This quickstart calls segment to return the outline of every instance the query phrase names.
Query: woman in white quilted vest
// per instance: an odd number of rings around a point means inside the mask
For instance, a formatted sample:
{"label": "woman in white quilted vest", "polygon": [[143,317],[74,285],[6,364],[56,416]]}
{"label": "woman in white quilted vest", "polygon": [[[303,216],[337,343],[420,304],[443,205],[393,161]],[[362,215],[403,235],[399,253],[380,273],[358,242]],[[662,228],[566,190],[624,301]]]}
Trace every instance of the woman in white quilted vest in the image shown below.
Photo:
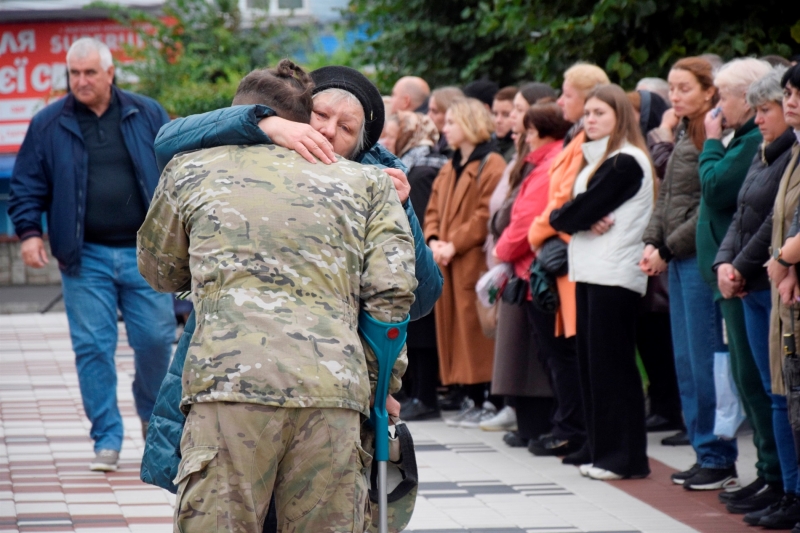
{"label": "woman in white quilted vest", "polygon": [[581,473],[591,478],[604,480],[645,477],[650,473],[646,450],[645,411],[642,383],[635,359],[635,327],[638,300],[646,293],[647,277],[637,266],[643,250],[642,236],[652,212],[654,199],[653,169],[633,108],[624,91],[617,84],[597,87],[588,97],[584,109],[584,124],[587,140],[583,145],[584,165],[575,181],[572,200],[551,214],[550,223],[556,230],[573,235],[569,247],[569,277],[576,282],[577,324],[577,348],[591,462],[580,467]]}

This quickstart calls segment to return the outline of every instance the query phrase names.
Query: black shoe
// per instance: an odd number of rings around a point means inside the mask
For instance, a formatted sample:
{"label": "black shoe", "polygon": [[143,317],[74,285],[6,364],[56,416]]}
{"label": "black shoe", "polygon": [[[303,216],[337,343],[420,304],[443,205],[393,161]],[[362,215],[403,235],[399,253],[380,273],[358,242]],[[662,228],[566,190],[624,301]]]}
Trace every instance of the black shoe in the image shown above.
{"label": "black shoe", "polygon": [[552,436],[546,439],[531,440],[528,446],[529,452],[537,456],[565,456],[579,450],[584,443],[572,440],[562,439]]}
{"label": "black shoe", "polygon": [[795,524],[794,528],[791,531],[791,533],[800,533],[800,522],[796,524]]}
{"label": "black shoe", "polygon": [[652,414],[646,418],[646,432],[655,432],[676,430],[680,431],[685,429],[684,425],[681,420],[676,422],[658,414]]}
{"label": "black shoe", "polygon": [[727,468],[701,468],[692,476],[684,481],[683,488],[687,490],[718,490],[738,486],[738,477],[735,466]]}
{"label": "black shoe", "polygon": [[504,435],[503,440],[508,446],[513,447],[519,447],[517,448],[527,447],[531,441],[531,439],[527,439],[523,437],[517,432],[508,432]]}
{"label": "black shoe", "polygon": [[725,491],[719,493],[718,496],[719,501],[724,504],[735,502],[748,498],[761,491],[767,484],[766,480],[760,477],[759,477],[750,484],[737,490]]}
{"label": "black shoe", "polygon": [[690,445],[688,434],[684,431],[680,431],[674,435],[665,438],[661,440],[661,444],[667,446],[679,446]]}
{"label": "black shoe", "polygon": [[573,453],[569,454],[562,459],[562,464],[569,465],[574,465],[578,466],[586,464],[590,464],[592,461],[591,456],[591,452],[588,443],[584,443],[584,445],[580,449]]}
{"label": "black shoe", "polygon": [[751,512],[760,510],[780,501],[784,497],[784,492],[782,486],[765,484],[760,490],[748,497],[738,499],[727,503],[726,508],[731,514],[745,514]]}
{"label": "black shoe", "polygon": [[778,502],[771,505],[763,509],[745,514],[743,521],[748,524],[754,526],[759,525],[760,519],[780,510],[781,506],[785,503],[788,505],[792,504],[793,495],[789,494],[785,494],[783,498]]}
{"label": "black shoe", "polygon": [[694,476],[701,468],[699,464],[695,463],[687,470],[679,472],[675,472],[670,476],[673,483],[679,485],[683,485],[686,480]]}
{"label": "black shoe", "polygon": [[452,388],[439,402],[439,406],[442,411],[456,411],[461,410],[463,402],[465,397],[462,391],[458,388]]}
{"label": "black shoe", "polygon": [[418,421],[436,419],[441,417],[439,409],[434,407],[429,407],[419,400],[414,398],[401,409],[400,418],[405,421]]}
{"label": "black shoe", "polygon": [[779,509],[772,513],[765,516],[761,517],[757,525],[769,529],[780,529],[787,530],[792,527],[800,521],[800,500],[794,495],[785,495],[781,501]]}

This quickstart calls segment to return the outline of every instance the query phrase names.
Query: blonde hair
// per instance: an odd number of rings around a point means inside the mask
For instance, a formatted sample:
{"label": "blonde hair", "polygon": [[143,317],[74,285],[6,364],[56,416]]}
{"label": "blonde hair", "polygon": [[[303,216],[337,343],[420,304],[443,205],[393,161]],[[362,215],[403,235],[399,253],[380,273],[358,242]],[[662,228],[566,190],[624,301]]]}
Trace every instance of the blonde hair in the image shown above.
{"label": "blonde hair", "polygon": [[591,90],[600,85],[608,85],[610,81],[606,73],[599,67],[593,64],[578,62],[565,71],[564,76],[564,81],[570,84],[571,86],[580,91],[586,96]]}
{"label": "blonde hair", "polygon": [[448,86],[446,87],[438,88],[431,93],[431,98],[435,99],[436,107],[442,112],[446,112],[454,101],[465,97],[463,92],[460,88],[453,86]]}
{"label": "blonde hair", "polygon": [[491,115],[482,102],[473,98],[461,98],[452,102],[448,110],[451,115],[452,120],[460,126],[466,139],[471,143],[476,145],[488,141],[494,131],[495,126]]}
{"label": "blonde hair", "polygon": [[767,75],[771,71],[772,67],[767,62],[753,58],[742,58],[736,59],[724,64],[715,75],[714,84],[718,89],[737,94],[745,95],[750,85]]}

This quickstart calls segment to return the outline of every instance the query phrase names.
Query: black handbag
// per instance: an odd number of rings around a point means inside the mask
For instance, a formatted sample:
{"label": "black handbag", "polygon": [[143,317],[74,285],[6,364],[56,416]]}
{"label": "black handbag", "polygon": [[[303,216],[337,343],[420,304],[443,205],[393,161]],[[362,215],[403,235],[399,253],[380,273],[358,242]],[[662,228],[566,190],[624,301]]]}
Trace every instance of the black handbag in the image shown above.
{"label": "black handbag", "polygon": [[544,271],[551,274],[556,277],[565,276],[568,272],[568,244],[556,235],[549,238],[545,241],[537,252],[536,256],[536,260]]}
{"label": "black handbag", "polygon": [[513,305],[523,305],[527,299],[528,287],[528,283],[523,279],[514,277],[506,284],[502,294],[502,302]]}
{"label": "black handbag", "polygon": [[531,265],[529,281],[532,303],[538,310],[544,313],[553,314],[556,312],[559,306],[559,300],[556,283],[554,275],[544,270],[537,257]]}

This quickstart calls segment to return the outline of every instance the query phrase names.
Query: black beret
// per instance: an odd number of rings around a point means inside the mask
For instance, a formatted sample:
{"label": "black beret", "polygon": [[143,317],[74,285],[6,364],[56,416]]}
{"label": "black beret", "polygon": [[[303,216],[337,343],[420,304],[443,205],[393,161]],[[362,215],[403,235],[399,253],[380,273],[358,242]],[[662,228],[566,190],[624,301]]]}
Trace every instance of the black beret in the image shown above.
{"label": "black beret", "polygon": [[385,119],[385,111],[382,97],[376,86],[365,76],[353,68],[342,66],[327,66],[315,70],[310,73],[315,85],[312,93],[316,94],[327,89],[336,88],[344,90],[354,95],[362,105],[365,117],[366,138],[366,144],[363,149],[362,153],[374,147],[378,142],[383,130]]}

